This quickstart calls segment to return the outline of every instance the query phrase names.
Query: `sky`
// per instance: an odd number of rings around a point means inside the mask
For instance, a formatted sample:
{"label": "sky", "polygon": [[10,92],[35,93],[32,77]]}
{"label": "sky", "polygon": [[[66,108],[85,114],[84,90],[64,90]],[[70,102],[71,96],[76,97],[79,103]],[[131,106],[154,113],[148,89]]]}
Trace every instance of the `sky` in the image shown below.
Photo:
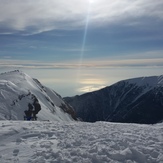
{"label": "sky", "polygon": [[33,77],[38,79],[43,84],[53,89],[63,96],[72,96],[96,90],[112,84],[121,80],[135,77],[148,76],[163,75],[163,11],[163,0],[157,0],[93,0],[39,0],[35,1],[31,0],[24,1],[20,0],[0,0],[0,72],[4,72],[19,69]]}

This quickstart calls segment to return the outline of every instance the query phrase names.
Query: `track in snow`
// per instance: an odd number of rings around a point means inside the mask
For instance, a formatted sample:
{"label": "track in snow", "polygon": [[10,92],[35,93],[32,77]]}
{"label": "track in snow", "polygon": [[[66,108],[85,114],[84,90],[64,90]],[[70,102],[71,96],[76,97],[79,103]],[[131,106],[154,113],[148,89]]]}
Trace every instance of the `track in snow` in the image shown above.
{"label": "track in snow", "polygon": [[163,124],[155,125],[118,124],[114,123],[104,122],[90,123],[74,122],[70,123],[64,122],[34,122],[12,121],[0,121],[0,163],[13,163],[11,162],[19,163],[70,163],[74,162],[83,163],[152,163],[163,163]]}

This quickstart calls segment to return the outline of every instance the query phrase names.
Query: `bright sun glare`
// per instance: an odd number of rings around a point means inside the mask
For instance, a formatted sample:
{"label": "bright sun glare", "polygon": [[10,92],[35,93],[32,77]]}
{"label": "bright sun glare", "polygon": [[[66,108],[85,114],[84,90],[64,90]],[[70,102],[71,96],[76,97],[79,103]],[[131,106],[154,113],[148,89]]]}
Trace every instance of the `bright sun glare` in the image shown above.
{"label": "bright sun glare", "polygon": [[94,0],[89,0],[90,3],[94,3]]}

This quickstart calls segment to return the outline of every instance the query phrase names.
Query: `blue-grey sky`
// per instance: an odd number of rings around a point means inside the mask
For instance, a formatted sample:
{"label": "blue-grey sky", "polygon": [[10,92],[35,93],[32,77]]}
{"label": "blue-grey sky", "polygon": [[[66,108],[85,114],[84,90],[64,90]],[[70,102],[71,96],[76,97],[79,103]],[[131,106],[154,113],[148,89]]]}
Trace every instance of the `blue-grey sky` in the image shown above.
{"label": "blue-grey sky", "polygon": [[159,75],[163,74],[162,70],[163,66],[163,1],[159,0],[155,1],[151,0],[70,0],[39,0],[35,1],[31,0],[24,1],[20,0],[0,0],[0,72],[16,69],[20,69],[26,72],[30,75],[39,79],[46,85],[56,89],[63,96],[79,94],[101,88],[122,79],[140,76],[151,75]]}

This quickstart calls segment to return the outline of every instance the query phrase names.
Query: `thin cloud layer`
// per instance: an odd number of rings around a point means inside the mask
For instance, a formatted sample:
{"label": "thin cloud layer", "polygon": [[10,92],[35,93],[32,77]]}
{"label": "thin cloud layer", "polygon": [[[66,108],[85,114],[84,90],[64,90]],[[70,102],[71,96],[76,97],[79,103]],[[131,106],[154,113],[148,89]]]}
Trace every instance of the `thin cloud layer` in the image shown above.
{"label": "thin cloud layer", "polygon": [[[159,59],[154,58],[156,59],[116,59],[118,60],[113,59],[93,61],[89,61],[83,62],[80,66],[80,68],[118,68],[133,67],[137,68],[144,67],[150,67],[150,68],[154,67],[158,67],[162,68],[163,66],[163,58],[157,58]],[[46,63],[34,61],[16,60],[2,59],[4,60],[0,60],[0,68],[13,68],[20,69],[24,68],[29,69],[75,69],[79,68],[79,65],[75,63],[77,62],[65,63],[55,63],[49,62]]]}
{"label": "thin cloud layer", "polygon": [[111,25],[117,23],[123,23],[130,26],[139,25],[145,22],[145,18],[149,18],[153,20],[157,20],[158,22],[163,20],[163,1],[141,0],[134,1],[128,0],[93,0],[95,1],[87,0],[51,0],[39,0],[35,1],[31,0],[26,1],[18,0],[10,0],[8,1],[0,0],[0,34],[20,33],[23,34],[31,34],[58,29],[68,30],[73,29],[78,29],[84,27],[86,19],[89,13],[89,20],[92,25],[96,27],[100,26],[104,26]]}

